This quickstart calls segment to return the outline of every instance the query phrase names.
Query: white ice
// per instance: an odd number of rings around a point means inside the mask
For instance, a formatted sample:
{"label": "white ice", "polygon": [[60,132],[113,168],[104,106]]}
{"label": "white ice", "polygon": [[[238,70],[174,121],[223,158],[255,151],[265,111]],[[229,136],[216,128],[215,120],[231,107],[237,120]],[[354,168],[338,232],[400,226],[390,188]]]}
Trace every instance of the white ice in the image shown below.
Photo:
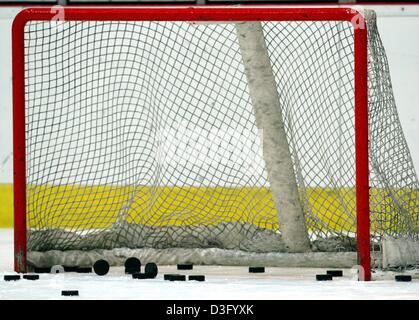
{"label": "white ice", "polygon": [[[159,266],[159,274],[156,279],[144,280],[133,280],[130,275],[125,275],[122,267],[113,267],[107,275],[101,277],[94,274],[79,274],[75,273],[55,274],[41,274],[39,281],[22,280],[7,282],[2,279],[5,274],[13,274],[13,229],[0,229],[0,300],[9,299],[137,299],[165,300],[202,299],[256,300],[261,299],[364,299],[419,299],[419,274],[415,272],[409,272],[414,275],[411,283],[394,282],[394,273],[386,272],[373,273],[374,281],[366,283],[357,281],[354,271],[349,269],[344,270],[344,277],[325,282],[319,282],[315,280],[315,275],[319,273],[325,273],[325,269],[291,268],[267,268],[265,274],[248,274],[248,267],[202,266],[196,266],[190,271],[178,271],[175,266]],[[164,281],[162,275],[166,273],[195,274],[203,274],[207,277],[205,282],[172,282]],[[79,297],[61,297],[61,290],[79,290]]]}

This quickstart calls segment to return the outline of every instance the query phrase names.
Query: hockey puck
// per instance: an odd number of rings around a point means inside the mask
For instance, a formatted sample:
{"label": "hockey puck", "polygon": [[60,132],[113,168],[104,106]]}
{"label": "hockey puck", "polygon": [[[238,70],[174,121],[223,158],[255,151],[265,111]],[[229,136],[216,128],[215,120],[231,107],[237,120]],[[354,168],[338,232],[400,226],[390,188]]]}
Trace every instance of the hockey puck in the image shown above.
{"label": "hockey puck", "polygon": [[188,280],[191,281],[205,281],[205,276],[203,275],[189,275]]}
{"label": "hockey puck", "polygon": [[4,281],[15,281],[20,280],[20,275],[4,275]]}
{"label": "hockey puck", "polygon": [[186,281],[186,277],[185,275],[175,274],[165,274],[164,276],[164,280],[173,281]]}
{"label": "hockey puck", "polygon": [[178,264],[177,267],[178,270],[192,270],[193,268],[193,264],[185,263],[187,264]]}
{"label": "hockey puck", "polygon": [[92,271],[92,267],[78,267],[76,270],[77,273],[91,273]]}
{"label": "hockey puck", "polygon": [[78,290],[63,290],[61,293],[62,296],[78,296],[79,294]]}
{"label": "hockey puck", "polygon": [[316,275],[316,280],[319,281],[326,281],[333,280],[333,276],[329,274],[320,274]]}
{"label": "hockey puck", "polygon": [[265,267],[249,267],[249,273],[264,273],[265,271]]}
{"label": "hockey puck", "polygon": [[55,274],[64,273],[64,267],[60,265],[55,265],[51,267],[50,272],[50,273]]}
{"label": "hockey puck", "polygon": [[35,273],[50,273],[51,271],[51,267],[35,267],[34,270]]}
{"label": "hockey puck", "polygon": [[134,257],[129,257],[125,262],[125,273],[129,274],[138,273],[141,271],[141,263],[139,259]]}
{"label": "hockey puck", "polygon": [[400,282],[410,282],[412,280],[412,276],[410,275],[396,275],[395,277],[395,281]]}
{"label": "hockey puck", "polygon": [[64,271],[67,272],[77,272],[78,267],[76,266],[64,266]]}
{"label": "hockey puck", "polygon": [[133,279],[150,279],[152,278],[149,274],[145,273],[133,273],[132,276]]}
{"label": "hockey puck", "polygon": [[27,274],[23,275],[23,278],[27,280],[37,280],[39,279],[39,275],[33,274]]}
{"label": "hockey puck", "polygon": [[109,268],[109,264],[106,260],[100,259],[95,262],[93,266],[94,271],[97,275],[102,276],[106,275],[108,273],[110,266]]}
{"label": "hockey puck", "polygon": [[341,270],[327,270],[326,274],[329,275],[331,275],[333,277],[342,277],[343,275],[343,271]]}
{"label": "hockey puck", "polygon": [[158,273],[158,268],[156,264],[151,262],[152,263],[147,263],[145,266],[144,272],[150,277],[148,278],[156,278],[156,277]]}

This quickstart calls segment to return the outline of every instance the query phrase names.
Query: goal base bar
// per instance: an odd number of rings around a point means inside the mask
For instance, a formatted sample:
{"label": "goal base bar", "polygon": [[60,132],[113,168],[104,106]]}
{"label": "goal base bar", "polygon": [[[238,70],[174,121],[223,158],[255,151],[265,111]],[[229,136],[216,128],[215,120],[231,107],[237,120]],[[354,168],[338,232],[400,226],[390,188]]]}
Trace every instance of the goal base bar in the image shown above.
{"label": "goal base bar", "polygon": [[[320,252],[298,253],[252,253],[236,250],[228,250],[215,248],[201,249],[180,248],[158,249],[147,248],[139,249],[117,248],[119,249],[105,250],[79,251],[80,250],[60,251],[56,250],[44,252],[28,252],[28,265],[34,267],[47,267],[53,265],[78,266],[91,266],[96,261],[100,259],[105,259],[112,266],[118,266],[123,265],[126,259],[130,257],[138,257],[143,263],[153,262],[159,265],[174,265],[187,262],[197,265],[221,265],[238,266],[261,265],[268,267],[285,267],[352,268],[357,266],[357,257],[356,252]],[[381,259],[380,253],[372,253],[373,261],[378,263]]]}

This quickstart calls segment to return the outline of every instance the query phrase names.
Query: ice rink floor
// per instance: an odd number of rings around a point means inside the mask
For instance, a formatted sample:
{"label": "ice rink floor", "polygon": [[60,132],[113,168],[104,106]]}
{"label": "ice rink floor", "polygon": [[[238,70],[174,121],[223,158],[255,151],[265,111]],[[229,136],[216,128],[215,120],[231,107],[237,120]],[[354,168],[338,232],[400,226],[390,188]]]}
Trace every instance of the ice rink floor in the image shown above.
{"label": "ice rink floor", "polygon": [[[159,266],[159,274],[156,279],[138,280],[132,279],[130,275],[125,275],[123,267],[113,267],[107,275],[100,277],[93,273],[89,274],[68,273],[62,274],[40,274],[40,279],[36,281],[24,280],[6,282],[2,279],[5,274],[13,274],[13,233],[11,229],[0,229],[0,300],[13,299],[63,299],[67,300],[84,299],[113,299],[166,300],[229,300],[314,299],[414,299],[419,300],[419,274],[410,271],[414,278],[412,282],[406,283],[394,281],[394,273],[373,273],[374,281],[366,283],[356,281],[355,271],[350,269],[344,271],[344,277],[325,282],[319,282],[315,280],[315,274],[325,273],[326,269],[290,268],[266,268],[265,274],[248,274],[248,267],[202,266],[194,266],[194,270],[177,270],[175,266]],[[162,275],[166,273],[193,274],[202,274],[206,276],[206,282],[174,282],[164,281]],[[61,290],[79,290],[79,297],[61,297]]]}

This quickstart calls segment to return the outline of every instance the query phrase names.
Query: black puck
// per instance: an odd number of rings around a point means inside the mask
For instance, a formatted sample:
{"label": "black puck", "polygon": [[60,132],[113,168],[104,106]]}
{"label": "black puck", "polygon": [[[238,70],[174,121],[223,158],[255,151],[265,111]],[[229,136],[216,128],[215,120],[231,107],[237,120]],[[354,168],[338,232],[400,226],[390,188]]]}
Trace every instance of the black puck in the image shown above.
{"label": "black puck", "polygon": [[64,271],[67,272],[77,272],[78,267],[76,266],[64,266]]}
{"label": "black puck", "polygon": [[7,281],[15,281],[20,280],[20,275],[4,275],[4,280]]}
{"label": "black puck", "polygon": [[327,270],[326,274],[328,275],[332,275],[332,277],[342,277],[343,275],[343,271],[341,270]]}
{"label": "black puck", "polygon": [[400,282],[410,282],[412,280],[412,276],[410,275],[396,275],[395,277],[395,281]]}
{"label": "black puck", "polygon": [[51,267],[34,267],[34,272],[37,273],[41,274],[42,273],[50,273],[51,269]]}
{"label": "black puck", "polygon": [[249,267],[249,273],[264,273],[265,271],[265,267]]}
{"label": "black puck", "polygon": [[205,281],[205,276],[203,275],[189,275],[188,280],[191,281]]}
{"label": "black puck", "polygon": [[79,294],[78,290],[63,290],[61,293],[62,296],[78,296]]}
{"label": "black puck", "polygon": [[185,275],[175,274],[165,274],[164,276],[164,280],[173,281],[186,281],[186,277]]}
{"label": "black puck", "polygon": [[193,264],[187,263],[185,264],[178,264],[177,267],[178,270],[192,270],[193,268]]}
{"label": "black puck", "polygon": [[139,259],[134,257],[129,257],[125,262],[125,273],[129,274],[138,273],[141,271],[141,263]]}
{"label": "black puck", "polygon": [[39,275],[33,274],[27,274],[23,275],[23,278],[27,280],[37,280],[39,279]]}
{"label": "black puck", "polygon": [[158,268],[156,264],[152,262],[151,263],[147,263],[145,266],[144,272],[151,278],[156,278],[156,277],[158,273]]}
{"label": "black puck", "polygon": [[333,276],[329,274],[320,274],[316,275],[316,280],[319,281],[326,281],[333,280]]}
{"label": "black puck", "polygon": [[133,273],[132,276],[133,279],[150,279],[152,278],[149,274],[143,273]]}
{"label": "black puck", "polygon": [[92,267],[78,267],[76,270],[77,273],[91,273],[92,271]]}
{"label": "black puck", "polygon": [[97,275],[102,276],[106,275],[108,273],[110,266],[109,268],[109,264],[106,260],[100,259],[95,262],[93,266],[94,271]]}

